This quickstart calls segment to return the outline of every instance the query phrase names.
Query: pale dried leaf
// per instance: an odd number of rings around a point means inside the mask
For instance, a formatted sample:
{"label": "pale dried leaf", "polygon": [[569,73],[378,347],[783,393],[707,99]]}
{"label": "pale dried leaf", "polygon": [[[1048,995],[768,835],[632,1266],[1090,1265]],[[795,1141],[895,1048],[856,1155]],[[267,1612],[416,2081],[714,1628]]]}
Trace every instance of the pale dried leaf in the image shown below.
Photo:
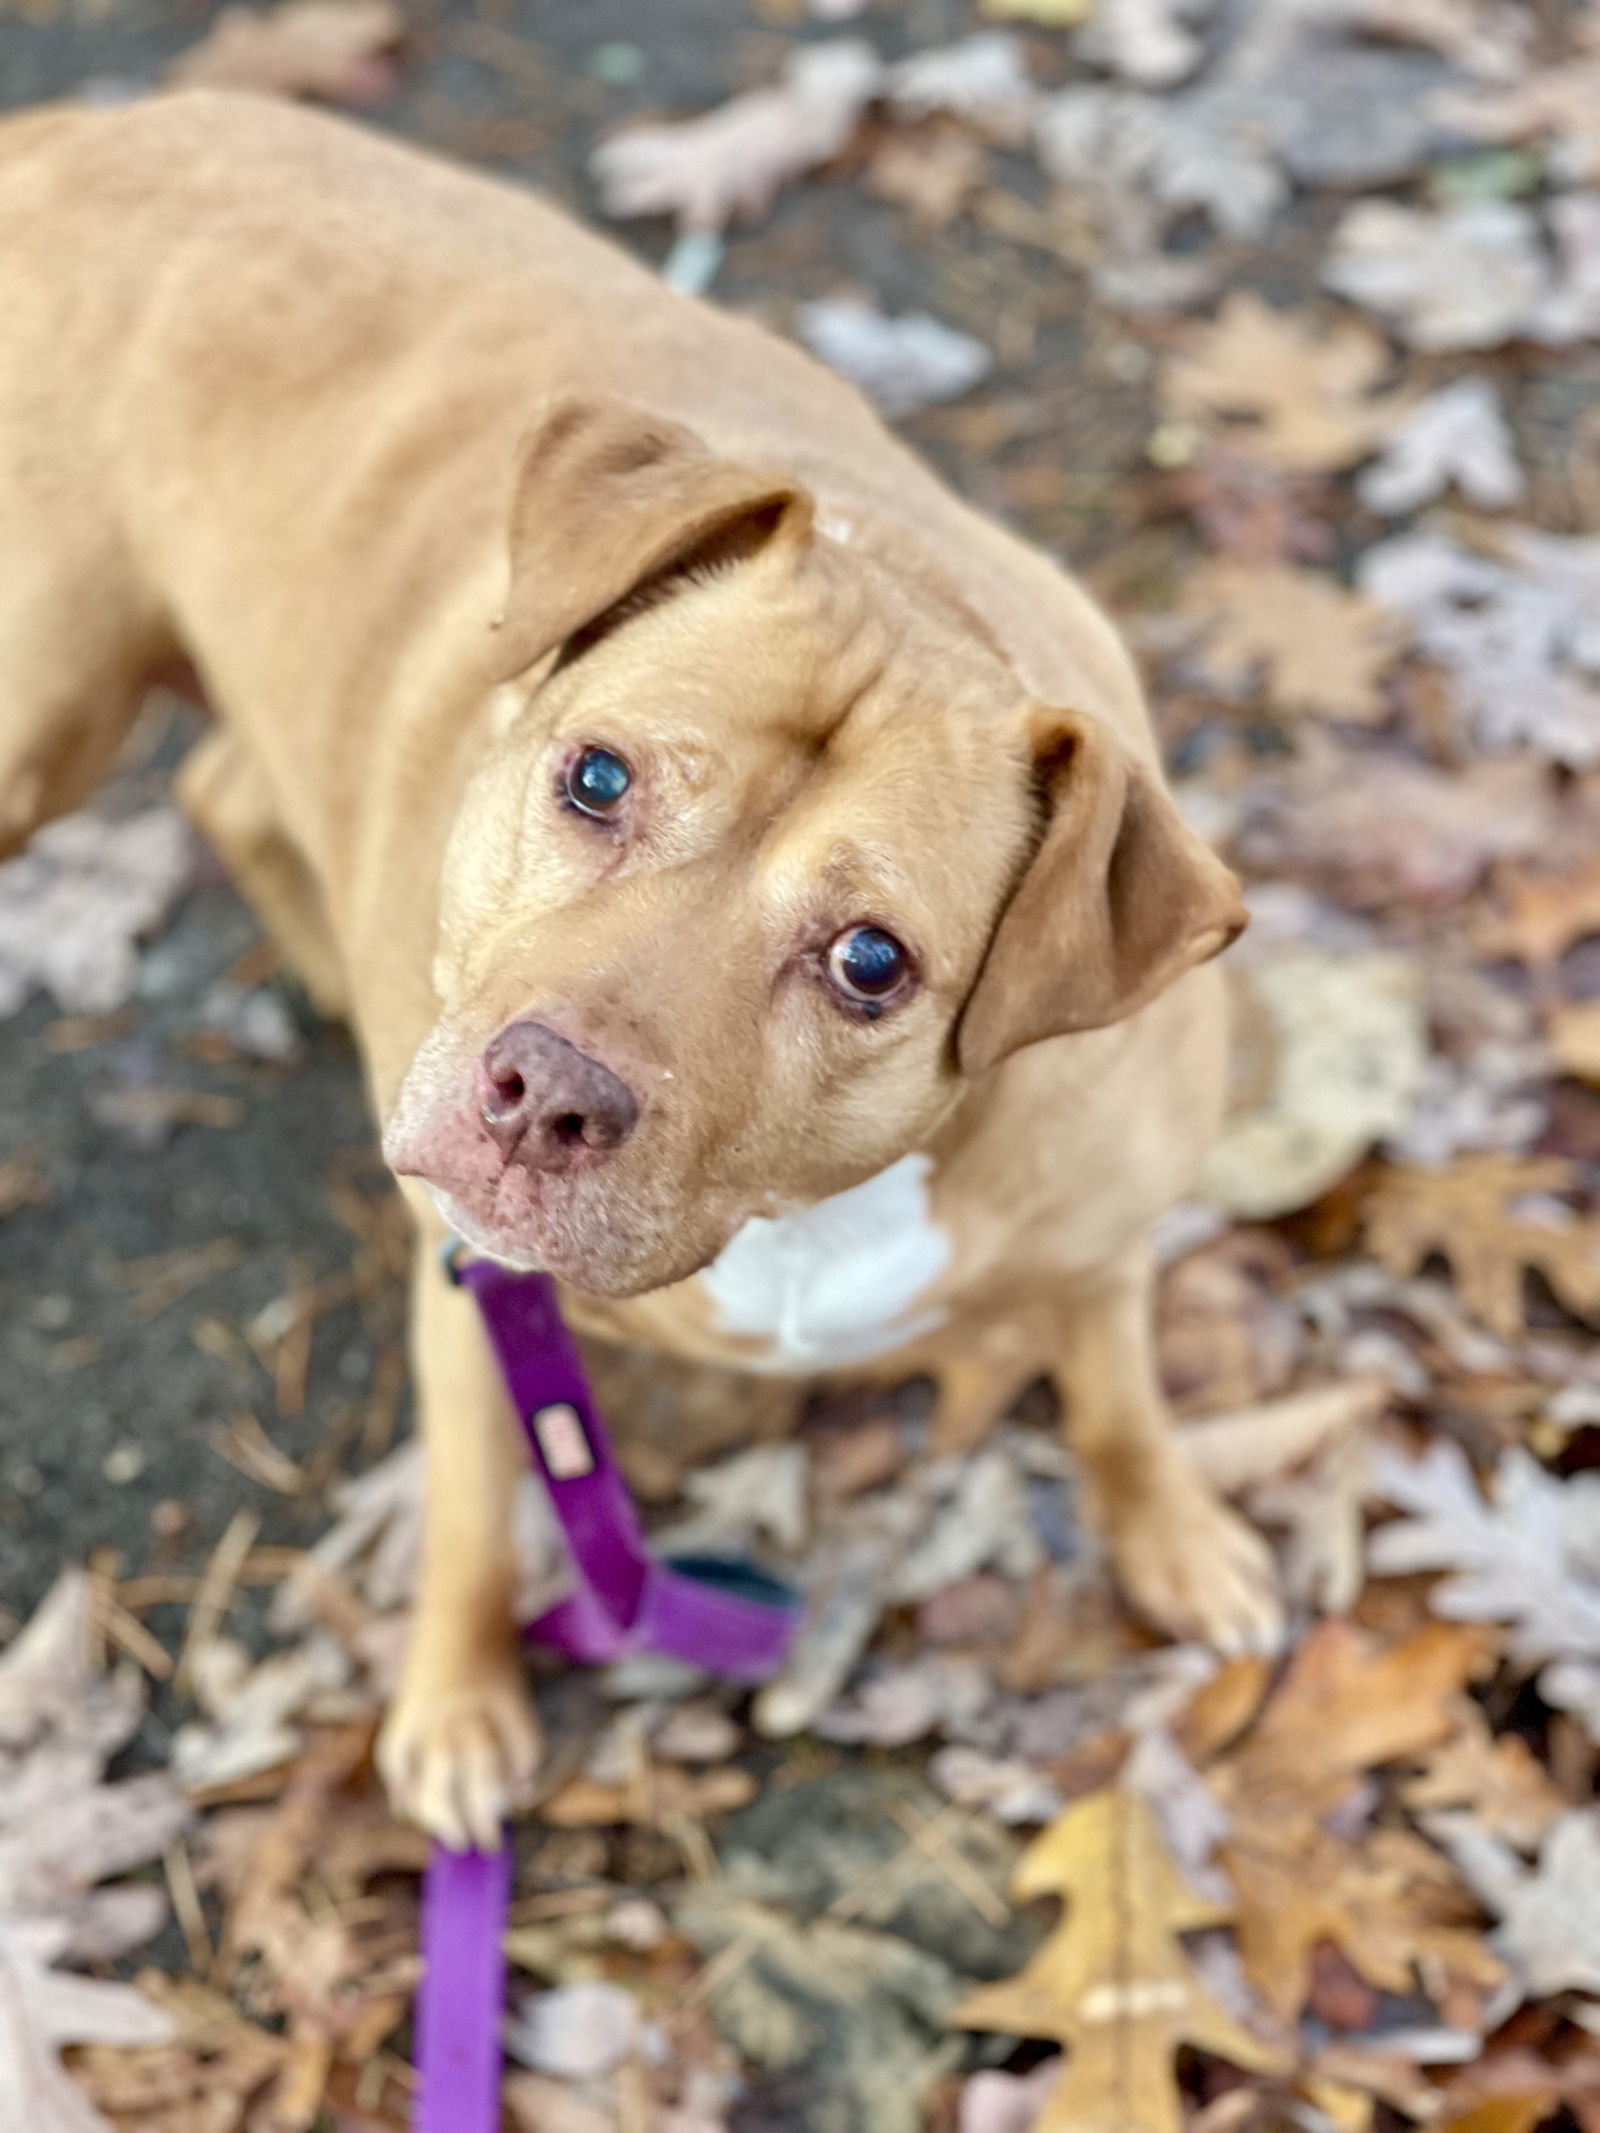
{"label": "pale dried leaf", "polygon": [[1455,702],[1481,747],[1493,753],[1530,745],[1551,760],[1577,770],[1600,764],[1600,629],[1594,619],[1600,595],[1600,539],[1570,539],[1523,526],[1503,529],[1493,560],[1434,532],[1405,534],[1366,552],[1356,578],[1365,594],[1409,623],[1417,649],[1449,672]]}
{"label": "pale dried leaf", "polygon": [[138,972],[138,941],[159,927],[192,880],[195,848],[188,827],[175,808],[160,805],[116,823],[91,811],[64,816],[38,832],[22,855],[0,865],[0,1018],[17,1011],[36,988],[45,988],[68,1015],[102,1015],[120,1006],[132,995]]}
{"label": "pale dried leaf", "polygon": [[1489,511],[1507,508],[1522,498],[1527,484],[1516,459],[1496,388],[1486,379],[1468,375],[1430,395],[1403,418],[1385,441],[1380,458],[1359,477],[1356,490],[1366,506],[1390,517],[1407,513],[1436,498],[1454,483],[1467,500]]}
{"label": "pale dried leaf", "polygon": [[1025,50],[1017,37],[1004,31],[981,32],[948,45],[913,53],[893,67],[888,74],[888,103],[897,116],[917,120],[940,114],[960,119],[999,142],[1016,145],[1026,138],[1039,100],[1028,73]]}
{"label": "pale dried leaf", "polygon": [[924,407],[957,399],[983,380],[993,367],[993,357],[984,343],[921,312],[891,318],[870,304],[854,299],[828,299],[801,304],[796,315],[799,334],[813,353],[859,388],[889,419],[901,419]]}
{"label": "pale dried leaf", "polygon": [[830,159],[842,149],[883,84],[884,67],[871,47],[858,39],[842,39],[801,47],[792,55],[780,86],[739,97],[702,117],[672,124],[634,126],[613,136],[596,150],[591,162],[605,211],[615,217],[673,214],[682,230],[720,231],[733,222],[765,215],[782,186]]}
{"label": "pale dried leaf", "polygon": [[1529,1871],[1512,1851],[1463,1812],[1430,1816],[1429,1831],[1444,1845],[1488,1909],[1500,1920],[1492,1944],[1509,1965],[1527,1998],[1550,1997],[1571,1990],[1600,1994],[1600,1810],[1588,1809],[1566,1813],[1546,1834],[1535,1870]]}
{"label": "pale dried leaf", "polygon": [[171,2020],[132,1987],[68,1975],[50,1968],[66,1937],[60,1929],[43,1925],[23,1927],[0,1923],[0,2092],[9,2125],[27,2133],[113,2133],[108,2122],[60,2066],[59,2053],[63,2046],[92,2043],[138,2046],[163,2044],[172,2034]]}
{"label": "pale dried leaf", "polygon": [[1417,972],[1405,959],[1389,954],[1333,954],[1311,949],[1295,949],[1257,964],[1237,963],[1234,974],[1269,1045],[1264,1097],[1228,1123],[1206,1169],[1206,1192],[1239,1218],[1264,1219],[1305,1206],[1345,1175],[1373,1144],[1404,1128],[1423,1086],[1427,1054]]}
{"label": "pale dried leaf", "polygon": [[1600,1657],[1600,1476],[1579,1475],[1564,1483],[1549,1474],[1518,1446],[1501,1453],[1492,1502],[1486,1502],[1458,1445],[1444,1440],[1432,1442],[1415,1462],[1386,1449],[1377,1455],[1377,1491],[1407,1516],[1374,1532],[1369,1547],[1369,1565],[1380,1576],[1432,1571],[1449,1573],[1429,1593],[1433,1611],[1450,1619],[1509,1623],[1513,1656],[1529,1668],[1557,1659]]}
{"label": "pale dried leaf", "polygon": [[378,102],[391,93],[395,82],[395,54],[405,35],[405,18],[395,0],[286,0],[268,11],[233,5],[222,10],[201,42],[182,54],[167,71],[167,82],[180,87],[246,90],[290,97],[312,97],[357,107]]}
{"label": "pale dried leaf", "polygon": [[1078,56],[1144,89],[1167,89],[1192,74],[1202,58],[1203,44],[1198,29],[1214,11],[1215,0],[1097,0],[1092,15],[1074,42]]}
{"label": "pale dried leaf", "polygon": [[1386,200],[1366,200],[1346,210],[1321,276],[1329,288],[1385,318],[1412,346],[1425,350],[1497,348],[1522,330],[1548,288],[1548,272],[1541,254],[1537,219],[1527,208],[1505,201],[1485,201],[1433,211],[1408,208]]}

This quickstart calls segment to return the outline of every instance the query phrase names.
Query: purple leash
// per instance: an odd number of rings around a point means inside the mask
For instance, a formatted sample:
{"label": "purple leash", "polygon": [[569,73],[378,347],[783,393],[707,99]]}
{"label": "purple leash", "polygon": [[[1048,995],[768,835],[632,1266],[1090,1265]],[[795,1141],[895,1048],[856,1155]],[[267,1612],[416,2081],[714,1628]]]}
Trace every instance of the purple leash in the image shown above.
{"label": "purple leash", "polygon": [[[614,1460],[550,1276],[513,1272],[486,1260],[463,1260],[454,1246],[444,1260],[452,1281],[472,1291],[572,1556],[574,1591],[530,1625],[528,1635],[582,1664],[604,1663],[640,1650],[663,1652],[745,1684],[765,1680],[782,1664],[798,1620],[799,1602],[787,1588],[750,1565],[703,1556],[661,1561],[648,1553],[634,1504]],[[413,2133],[495,2133],[499,2123],[500,2036],[505,1979],[502,1943],[512,1881],[511,1849],[505,1842],[496,1853],[455,1853],[436,1845],[424,1880],[422,1925],[423,1973],[416,2004],[418,2089]]]}

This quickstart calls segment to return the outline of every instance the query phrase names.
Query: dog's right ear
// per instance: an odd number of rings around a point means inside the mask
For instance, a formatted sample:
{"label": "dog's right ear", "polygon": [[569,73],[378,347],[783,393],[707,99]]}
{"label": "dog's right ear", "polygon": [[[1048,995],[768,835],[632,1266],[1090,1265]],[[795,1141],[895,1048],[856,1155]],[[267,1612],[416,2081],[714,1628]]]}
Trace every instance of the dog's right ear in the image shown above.
{"label": "dog's right ear", "polygon": [[780,538],[801,540],[811,527],[812,498],[793,478],[720,459],[690,430],[608,394],[574,391],[552,398],[524,442],[511,511],[509,590],[500,630],[497,676],[506,681],[577,638],[593,641],[612,612],[644,601],[696,566],[746,556]]}

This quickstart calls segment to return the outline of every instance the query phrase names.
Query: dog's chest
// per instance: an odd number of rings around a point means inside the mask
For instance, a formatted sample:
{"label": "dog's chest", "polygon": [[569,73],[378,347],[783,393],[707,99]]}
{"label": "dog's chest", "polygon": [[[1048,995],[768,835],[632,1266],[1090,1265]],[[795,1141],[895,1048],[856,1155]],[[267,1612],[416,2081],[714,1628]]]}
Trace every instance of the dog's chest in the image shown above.
{"label": "dog's chest", "polygon": [[720,1330],[768,1343],[767,1367],[803,1371],[845,1367],[890,1351],[934,1330],[944,1314],[919,1304],[950,1262],[950,1238],[932,1217],[929,1187],[930,1157],[914,1153],[848,1191],[781,1218],[751,1218],[700,1278],[711,1298]]}

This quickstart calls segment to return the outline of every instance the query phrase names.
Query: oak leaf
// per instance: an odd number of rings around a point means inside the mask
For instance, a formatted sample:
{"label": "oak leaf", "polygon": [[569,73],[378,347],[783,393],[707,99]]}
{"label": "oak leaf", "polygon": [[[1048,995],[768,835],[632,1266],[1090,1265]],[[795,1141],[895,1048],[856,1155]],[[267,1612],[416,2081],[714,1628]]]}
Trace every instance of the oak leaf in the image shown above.
{"label": "oak leaf", "polygon": [[1246,687],[1258,679],[1272,706],[1289,713],[1318,713],[1362,723],[1376,723],[1386,715],[1379,683],[1405,645],[1405,630],[1395,617],[1327,575],[1282,564],[1254,564],[1218,557],[1203,565],[1184,585],[1178,610],[1203,622],[1202,664],[1221,687]]}
{"label": "oak leaf", "polygon": [[[1408,1279],[1434,1254],[1447,1261],[1464,1306],[1502,1339],[1515,1341],[1525,1332],[1524,1274],[1538,1271],[1562,1305],[1582,1320],[1600,1319],[1600,1218],[1579,1218],[1551,1197],[1574,1184],[1574,1168],[1562,1158],[1473,1154],[1439,1170],[1396,1166],[1384,1171],[1368,1203],[1366,1238],[1370,1251],[1391,1274]],[[1517,1202],[1535,1200],[1532,1211],[1518,1212]]]}
{"label": "oak leaf", "polygon": [[1587,1001],[1561,1008],[1551,1018],[1548,1034],[1557,1065],[1562,1072],[1595,1085],[1600,1085],[1600,1001]]}
{"label": "oak leaf", "polygon": [[1493,1734],[1478,1705],[1468,1700],[1460,1706],[1456,1733],[1432,1751],[1422,1769],[1400,1786],[1402,1800],[1412,1813],[1469,1809],[1481,1827],[1520,1851],[1532,1853],[1566,1804],[1521,1736]]}
{"label": "oak leaf", "polygon": [[678,122],[630,126],[601,144],[591,161],[606,213],[620,218],[672,213],[683,231],[720,231],[735,221],[763,216],[784,184],[838,155],[884,82],[884,69],[875,51],[860,39],[845,38],[797,48],[779,85],[740,96],[699,117]]}
{"label": "oak leaf", "polygon": [[1477,946],[1487,955],[1517,959],[1533,970],[1551,970],[1573,943],[1600,932],[1600,858],[1574,871],[1548,877],[1520,871],[1504,875],[1499,883],[1504,915],[1480,927]]}
{"label": "oak leaf", "polygon": [[1407,1516],[1373,1533],[1368,1563],[1379,1575],[1448,1571],[1429,1593],[1430,1608],[1445,1618],[1511,1624],[1511,1656],[1526,1666],[1544,1666],[1539,1688],[1547,1703],[1573,1712],[1592,1734],[1600,1739],[1600,1573],[1600,1478],[1591,1473],[1560,1481],[1518,1446],[1501,1454],[1491,1501],[1486,1501],[1459,1445],[1438,1440],[1413,1462],[1389,1451],[1379,1458],[1377,1490]]}
{"label": "oak leaf", "polygon": [[1456,1973],[1491,1985],[1498,1979],[1446,1861],[1409,1830],[1379,1828],[1359,1838],[1334,1833],[1329,1820],[1348,1805],[1368,1770],[1416,1756],[1452,1732],[1457,1697],[1481,1657],[1481,1634],[1433,1625],[1387,1650],[1376,1651],[1349,1623],[1328,1620],[1301,1643],[1281,1684],[1241,1743],[1206,1774],[1234,1829],[1219,1854],[1238,1894],[1238,1946],[1246,1973],[1274,2015],[1289,2021],[1305,2006],[1316,1946],[1331,1941],[1372,1984],[1401,1994],[1414,1990],[1413,1966],[1421,1956],[1434,1956]]}
{"label": "oak leaf", "polygon": [[284,0],[284,4],[265,11],[239,6],[223,8],[204,38],[169,67],[167,79],[173,86],[239,89],[291,97],[312,97],[345,105],[364,106],[382,101],[395,87],[395,54],[405,35],[405,19],[394,0]]}
{"label": "oak leaf", "polygon": [[1349,320],[1328,331],[1300,316],[1277,311],[1252,294],[1235,293],[1214,322],[1192,333],[1183,352],[1168,363],[1159,389],[1170,420],[1203,424],[1230,423],[1229,434],[1262,458],[1288,469],[1323,471],[1347,467],[1368,456],[1411,405],[1406,396],[1376,390],[1391,360],[1382,339],[1363,324]]}
{"label": "oak leaf", "polygon": [[1022,1855],[1012,1886],[1018,1902],[1053,1893],[1066,1899],[1060,1923],[1041,1951],[1015,1978],[978,1989],[952,2017],[960,2026],[1058,2041],[1070,2056],[1035,2125],[1035,2133],[1177,2133],[1184,2119],[1171,2062],[1180,2045],[1195,2045],[1252,2071],[1275,2071],[1284,2060],[1223,2009],[1208,1991],[1178,1938],[1183,1933],[1227,1922],[1230,1906],[1197,1896],[1181,1879],[1163,1845],[1149,1805],[1126,1790],[1108,1790],[1074,1804]]}

